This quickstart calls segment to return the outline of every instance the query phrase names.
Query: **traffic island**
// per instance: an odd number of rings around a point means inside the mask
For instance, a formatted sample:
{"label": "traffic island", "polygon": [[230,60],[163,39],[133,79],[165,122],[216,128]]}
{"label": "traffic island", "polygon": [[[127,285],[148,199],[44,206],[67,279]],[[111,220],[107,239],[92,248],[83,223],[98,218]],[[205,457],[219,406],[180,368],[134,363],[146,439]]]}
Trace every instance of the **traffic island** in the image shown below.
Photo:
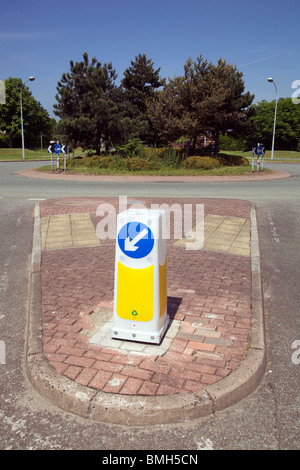
{"label": "traffic island", "polygon": [[[47,224],[48,230],[51,217],[74,218],[76,214],[83,214],[89,228],[92,222],[95,231],[99,222],[97,207],[104,203],[117,207],[118,201],[114,199],[77,198],[44,201],[36,208],[33,267],[31,277],[31,294],[27,359],[27,371],[34,386],[47,398],[64,409],[88,418],[118,424],[140,425],[177,422],[202,416],[224,409],[253,392],[263,377],[265,365],[265,349],[259,250],[255,211],[252,204],[242,201],[202,199],[192,200],[164,199],[164,203],[169,205],[204,204],[204,213],[207,220],[207,235],[202,249],[191,251],[184,249],[183,240],[175,240],[173,236],[167,241],[168,283],[167,309],[170,320],[170,326],[161,344],[157,345],[113,339],[108,335],[113,316],[115,240],[102,240],[96,245],[90,245],[91,239],[87,238],[85,247],[83,229],[81,246],[72,244],[67,247],[47,248],[47,232],[38,228]],[[157,199],[143,199],[143,203],[148,207],[162,202]]]}

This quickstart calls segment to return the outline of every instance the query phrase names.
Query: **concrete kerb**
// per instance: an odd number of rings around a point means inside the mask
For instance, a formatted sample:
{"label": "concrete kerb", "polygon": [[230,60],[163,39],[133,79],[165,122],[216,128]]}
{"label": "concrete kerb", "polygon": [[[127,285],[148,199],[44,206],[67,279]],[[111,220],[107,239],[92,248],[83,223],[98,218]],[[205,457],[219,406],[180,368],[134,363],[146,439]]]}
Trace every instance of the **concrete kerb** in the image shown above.
{"label": "concrete kerb", "polygon": [[247,352],[247,355],[242,364],[234,371],[230,375],[206,388],[206,391],[209,395],[212,401],[214,411],[220,411],[236,403],[253,392],[257,387],[264,376],[266,365],[265,334],[263,300],[260,265],[260,255],[256,213],[255,209],[251,209],[251,263],[252,285],[252,310],[250,347]]}
{"label": "concrete kerb", "polygon": [[206,416],[222,410],[238,402],[253,392],[263,379],[266,366],[266,359],[263,299],[260,266],[259,244],[255,209],[251,209],[251,258],[252,280],[252,317],[250,345],[243,363],[228,376],[213,384],[195,393],[185,393],[167,396],[131,396],[106,393],[83,386],[60,374],[51,365],[43,353],[42,342],[42,310],[41,287],[41,240],[39,204],[36,204],[33,238],[33,244],[30,279],[29,302],[26,342],[26,369],[29,380],[36,390],[47,399],[60,408],[85,418],[106,423],[137,426],[142,425],[167,424],[176,423]]}

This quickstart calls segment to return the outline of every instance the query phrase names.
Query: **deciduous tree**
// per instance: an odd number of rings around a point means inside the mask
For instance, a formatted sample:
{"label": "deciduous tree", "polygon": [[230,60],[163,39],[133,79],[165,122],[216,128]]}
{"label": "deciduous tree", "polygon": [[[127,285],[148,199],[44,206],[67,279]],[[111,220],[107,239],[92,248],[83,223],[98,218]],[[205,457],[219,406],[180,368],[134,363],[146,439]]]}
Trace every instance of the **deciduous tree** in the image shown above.
{"label": "deciduous tree", "polygon": [[190,148],[194,151],[197,138],[209,131],[213,134],[215,141],[215,155],[219,150],[219,136],[223,133],[240,134],[246,129],[251,110],[250,105],[255,97],[248,92],[244,94],[245,88],[241,73],[233,66],[220,59],[217,65],[210,63],[200,55],[194,63],[191,58],[185,63],[183,76],[171,79],[161,92],[152,100],[148,107],[149,116],[156,128],[161,130],[161,135],[175,141],[181,134],[189,136],[187,155]]}
{"label": "deciduous tree", "polygon": [[[288,150],[300,150],[300,104],[294,104],[291,98],[280,98],[278,102],[276,122],[275,149]],[[251,119],[254,127],[251,136],[251,141],[249,138],[249,145],[256,145],[256,143],[262,141],[269,150],[272,146],[272,142],[275,108],[275,101],[269,102],[263,101],[253,106],[255,116]]]}
{"label": "deciduous tree", "polygon": [[[37,147],[40,145],[40,137],[41,131],[46,138],[50,138],[53,126],[53,122],[50,118],[48,113],[42,106],[40,102],[35,99],[27,86],[24,86],[22,93],[23,121],[25,144],[26,146]],[[5,104],[0,104],[0,131],[5,132],[8,137],[10,147],[21,146],[21,120],[20,97],[21,90],[23,83],[20,78],[8,78],[5,82],[5,96],[6,94]]]}

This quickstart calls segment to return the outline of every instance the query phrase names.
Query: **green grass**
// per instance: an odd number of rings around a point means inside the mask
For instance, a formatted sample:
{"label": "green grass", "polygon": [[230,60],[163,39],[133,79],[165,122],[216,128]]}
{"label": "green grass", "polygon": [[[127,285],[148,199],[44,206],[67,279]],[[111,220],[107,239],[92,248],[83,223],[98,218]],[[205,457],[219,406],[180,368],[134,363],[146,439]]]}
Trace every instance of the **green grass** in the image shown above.
{"label": "green grass", "polygon": [[[16,149],[4,148],[0,148],[0,161],[22,160],[22,149],[20,148]],[[300,161],[300,152],[292,151],[274,151],[274,161]],[[33,150],[25,149],[25,160],[38,160],[43,159],[47,160],[51,158],[47,151],[47,148],[43,148],[43,153],[41,153],[41,149]],[[250,165],[252,160],[252,151],[245,152],[241,151],[221,151],[221,153],[231,154],[232,155],[243,156],[249,159]],[[265,161],[271,161],[271,151],[267,151],[265,157]],[[86,154],[80,149],[75,149],[75,156]],[[171,173],[174,174],[179,174],[177,173]]]}
{"label": "green grass", "polygon": [[[221,167],[209,170],[197,169],[175,168],[162,166],[159,170],[143,170],[134,172],[126,170],[122,171],[114,169],[96,168],[89,168],[80,166],[66,170],[70,174],[103,175],[113,174],[111,175],[145,175],[168,176],[176,176],[211,175],[215,176],[242,175],[251,173],[252,152],[232,151],[221,151],[224,153],[248,158],[250,166]],[[274,151],[274,162],[282,161],[283,162],[300,162],[300,152],[286,151]],[[22,161],[22,149],[16,149],[0,148],[0,161],[10,161],[17,160]],[[35,150],[29,150],[25,149],[25,160],[50,160],[50,154],[48,154],[47,149],[43,149],[43,154],[41,154],[41,149]],[[38,171],[51,171],[51,165],[47,165],[36,169]],[[271,161],[271,151],[267,151],[265,157],[265,162]],[[74,155],[84,155],[81,149],[76,149]],[[56,156],[54,156],[54,167],[56,171]],[[266,173],[272,171],[264,167]],[[61,160],[61,170],[63,168],[62,159]]]}
{"label": "green grass", "polygon": [[[0,161],[4,161],[23,160],[22,155],[22,149],[20,148],[21,149],[0,148]],[[49,159],[50,155],[48,154],[47,149],[43,149],[43,153],[41,153],[41,149],[37,150],[31,150],[25,149],[25,160],[32,160]]]}
{"label": "green grass", "polygon": [[[300,163],[300,152],[294,151],[279,151],[275,150],[274,153],[274,157],[273,161],[285,161],[283,162],[292,161],[299,161]],[[220,153],[224,153],[238,156],[242,156],[247,157],[251,165],[252,159],[252,151],[245,152],[241,151],[223,151]],[[265,155],[264,160],[265,161],[271,161],[271,152],[272,151],[268,150]]]}
{"label": "green grass", "polygon": [[[4,161],[23,160],[22,155],[22,148],[0,148],[0,161]],[[25,149],[25,160],[50,160],[52,155],[48,153],[47,148],[43,148],[43,150],[41,153],[41,149],[32,150],[28,149]],[[75,156],[80,155],[85,155],[85,152],[82,151],[82,149],[75,149]],[[56,155],[53,155],[54,160],[56,159]],[[60,157],[61,155],[61,159],[63,155],[61,152]],[[74,154],[70,154],[71,157]]]}

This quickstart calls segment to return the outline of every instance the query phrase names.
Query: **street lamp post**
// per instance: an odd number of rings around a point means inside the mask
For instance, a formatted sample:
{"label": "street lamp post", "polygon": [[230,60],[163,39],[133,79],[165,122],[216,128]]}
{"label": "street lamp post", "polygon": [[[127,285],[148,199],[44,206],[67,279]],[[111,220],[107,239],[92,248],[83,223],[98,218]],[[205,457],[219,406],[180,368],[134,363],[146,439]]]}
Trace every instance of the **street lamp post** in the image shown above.
{"label": "street lamp post", "polygon": [[269,79],[268,77],[268,82],[273,83],[275,87],[276,93],[276,99],[275,110],[274,123],[273,132],[272,147],[271,160],[273,160],[274,154],[275,135],[276,125],[277,107],[278,98],[277,87],[272,77],[270,77]]}
{"label": "street lamp post", "polygon": [[25,85],[28,81],[34,81],[35,79],[36,78],[32,76],[23,84],[22,84],[20,96],[21,117],[21,125],[22,143],[22,156],[24,161],[25,159],[25,154],[24,137],[23,121],[23,117],[22,100],[22,95],[23,89]]}

